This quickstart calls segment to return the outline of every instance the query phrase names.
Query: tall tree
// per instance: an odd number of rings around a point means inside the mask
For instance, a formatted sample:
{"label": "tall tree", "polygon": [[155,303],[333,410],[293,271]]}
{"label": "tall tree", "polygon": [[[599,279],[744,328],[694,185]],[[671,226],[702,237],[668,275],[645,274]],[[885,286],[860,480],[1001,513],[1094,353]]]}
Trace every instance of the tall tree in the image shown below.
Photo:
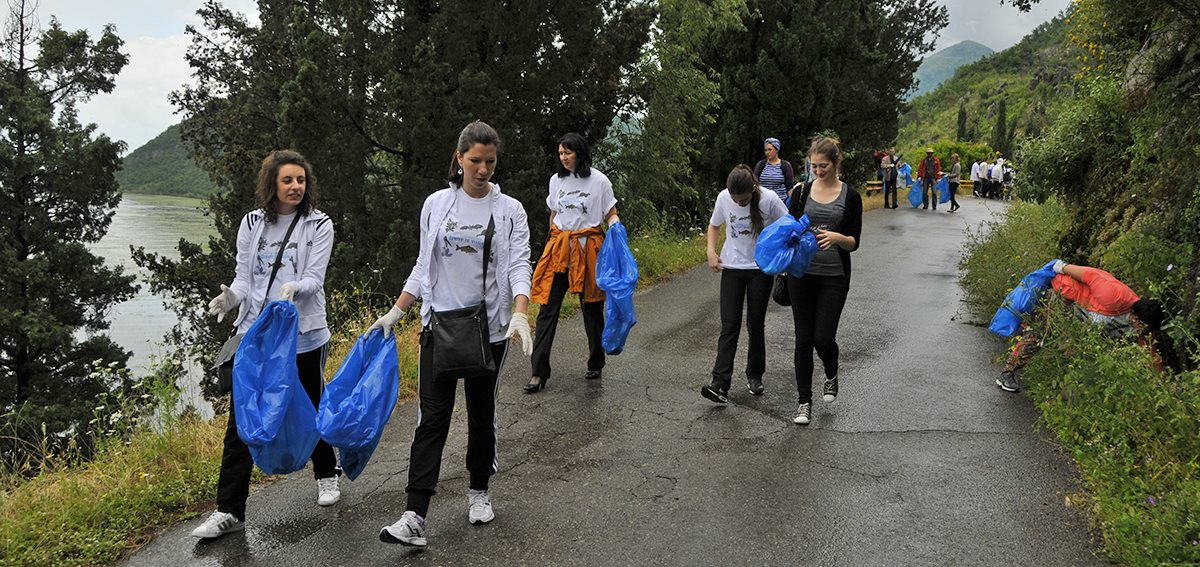
{"label": "tall tree", "polygon": [[94,42],[85,31],[68,32],[53,18],[46,29],[39,29],[34,1],[16,0],[11,3],[4,34],[0,41],[0,228],[0,389],[4,407],[45,426],[47,432],[80,431],[90,418],[95,395],[115,385],[97,376],[112,376],[96,370],[122,367],[130,356],[104,335],[106,310],[136,293],[132,276],[107,266],[84,246],[104,236],[121,195],[114,176],[125,144],[97,133],[95,124],[80,124],[75,107],[95,94],[111,92],[115,77],[128,61],[112,26],[106,26]]}
{"label": "tall tree", "polygon": [[819,131],[836,130],[844,149],[853,157],[849,169],[865,176],[871,162],[870,149],[884,146],[895,137],[903,96],[912,89],[919,56],[932,50],[936,37],[925,37],[926,30],[943,28],[948,21],[947,11],[933,0],[906,0],[826,2],[815,0],[747,0],[742,29],[710,35],[699,48],[705,64],[719,75],[721,101],[715,122],[701,141],[704,160],[694,165],[702,172],[706,185],[719,187],[731,164],[760,160],[763,138],[774,135],[784,141],[784,156],[802,157],[809,137]]}
{"label": "tall tree", "polygon": [[[224,189],[210,201],[219,234],[205,248],[181,242],[179,261],[139,251],[135,259],[153,272],[152,287],[169,295],[181,322],[170,339],[201,360],[212,353],[210,346],[230,331],[198,310],[231,274],[236,221],[253,206],[253,183],[259,161],[270,148],[289,147],[301,151],[314,163],[322,209],[334,218],[338,233],[326,287],[398,293],[417,253],[416,221],[424,197],[443,186],[458,132],[469,120],[482,119],[497,127],[503,140],[496,179],[505,192],[527,203],[535,241],[545,231],[548,215],[538,214],[555,161],[556,139],[567,131],[580,131],[594,141],[603,139],[618,107],[630,96],[625,75],[641,54],[655,11],[642,1],[627,0],[562,3],[501,3],[476,0],[364,0],[258,1],[258,25],[210,0],[199,12],[203,24],[189,30],[193,40],[187,56],[197,83],[174,94],[174,102],[188,118],[183,135],[197,162]],[[380,294],[371,308],[381,308],[388,303]]]}
{"label": "tall tree", "polygon": [[992,135],[991,146],[996,150],[1007,156],[1009,155],[1007,143],[1009,139],[1006,128],[1007,124],[1006,107],[1006,101],[1002,99],[998,102],[996,120]]}
{"label": "tall tree", "polygon": [[964,102],[960,102],[957,118],[956,135],[956,141],[960,142],[969,141],[967,127],[967,113]]}

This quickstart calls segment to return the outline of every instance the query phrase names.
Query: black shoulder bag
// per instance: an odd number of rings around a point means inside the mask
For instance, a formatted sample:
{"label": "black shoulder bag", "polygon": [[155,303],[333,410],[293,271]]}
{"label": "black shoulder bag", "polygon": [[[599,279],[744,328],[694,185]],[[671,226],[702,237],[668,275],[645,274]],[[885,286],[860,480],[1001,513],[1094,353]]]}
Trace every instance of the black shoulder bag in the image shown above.
{"label": "black shoulder bag", "polygon": [[[245,333],[237,333],[227,339],[223,344],[216,359],[213,367],[217,372],[217,393],[222,394],[232,392],[232,379],[234,356]],[[286,233],[276,257],[266,290],[268,295],[278,272],[281,266],[282,256],[290,240],[291,235],[301,215],[297,210],[293,220]],[[269,298],[264,297],[264,306]]]}
{"label": "black shoulder bag", "polygon": [[492,353],[486,301],[486,279],[495,224],[492,216],[486,231],[483,249],[483,291],[479,304],[457,309],[432,312],[429,325],[422,334],[421,343],[423,348],[431,348],[435,380],[480,378],[495,375],[497,367]]}
{"label": "black shoulder bag", "polygon": [[[782,306],[791,306],[791,300],[787,280],[788,276],[785,272],[776,276],[773,284],[772,293],[772,299],[778,304]],[[797,217],[803,214],[804,209],[812,187],[813,181],[809,181],[803,185],[801,193],[793,197],[792,201],[792,205],[789,209],[789,213]],[[794,212],[790,209],[797,209]]]}

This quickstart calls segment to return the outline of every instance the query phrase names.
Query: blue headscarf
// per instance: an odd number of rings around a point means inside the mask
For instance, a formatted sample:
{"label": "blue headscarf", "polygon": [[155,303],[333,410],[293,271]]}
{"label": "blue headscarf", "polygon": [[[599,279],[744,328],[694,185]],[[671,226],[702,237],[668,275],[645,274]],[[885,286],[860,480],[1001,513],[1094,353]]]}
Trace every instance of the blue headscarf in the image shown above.
{"label": "blue headscarf", "polygon": [[781,145],[780,141],[776,138],[772,137],[767,137],[764,142],[773,145],[777,151],[781,150]]}

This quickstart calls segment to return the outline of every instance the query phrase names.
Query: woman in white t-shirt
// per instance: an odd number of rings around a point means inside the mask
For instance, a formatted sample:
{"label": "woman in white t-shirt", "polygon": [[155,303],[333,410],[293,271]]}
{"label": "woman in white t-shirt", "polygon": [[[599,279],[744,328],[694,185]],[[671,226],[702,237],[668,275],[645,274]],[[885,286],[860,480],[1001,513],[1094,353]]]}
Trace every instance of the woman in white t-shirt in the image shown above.
{"label": "woman in white t-shirt", "polygon": [[[326,320],[323,285],[334,239],[333,221],[317,208],[317,189],[312,167],[300,153],[288,150],[272,151],[261,163],[256,190],[257,209],[247,213],[239,223],[236,244],[235,279],[209,302],[209,312],[221,321],[227,312],[240,306],[234,325],[238,333],[247,332],[269,302],[280,299],[293,301],[299,314],[296,363],[299,380],[314,406],[318,406],[324,387],[323,374],[330,335]],[[191,533],[194,537],[212,538],[245,529],[245,513],[253,462],[249,449],[238,435],[234,411],[230,409],[217,487],[217,511]],[[337,463],[333,448],[322,439],[310,454],[318,491],[318,505],[334,505],[340,498]]]}
{"label": "woman in white t-shirt", "polygon": [[[500,377],[511,338],[516,337],[527,356],[531,342],[527,314],[530,284],[528,227],[526,213],[518,200],[500,193],[500,187],[490,181],[497,165],[499,134],[487,124],[476,120],[461,131],[448,176],[449,186],[428,196],[420,213],[420,247],[416,263],[392,309],[368,329],[382,328],[386,334],[420,296],[422,325],[428,329],[433,313],[466,308],[485,302],[495,374],[462,379],[467,418],[468,519],[471,524],[485,524],[495,518],[489,495],[489,479],[497,470],[496,411]],[[406,509],[399,521],[380,530],[380,541],[420,547],[427,545],[425,516],[437,487],[442,455],[455,407],[457,379],[437,379],[428,330],[423,333],[419,356],[417,425],[410,448]],[[485,259],[488,227],[493,226],[490,252]]]}
{"label": "woman in white t-shirt", "polygon": [[[743,303],[747,305],[746,322],[749,339],[746,370],[749,391],[753,395],[762,395],[764,391],[762,380],[765,369],[766,352],[765,341],[765,318],[772,287],[772,277],[761,271],[755,262],[754,255],[757,239],[763,228],[787,214],[787,209],[775,193],[761,189],[749,166],[742,164],[735,167],[727,177],[727,188],[718,195],[707,231],[707,247],[708,265],[715,272],[721,273],[720,300],[721,329],[711,383],[700,390],[704,397],[719,403],[727,403],[736,349],[741,327]],[[716,250],[720,229],[724,224],[726,237],[719,256]]]}
{"label": "woman in white t-shirt", "polygon": [[530,395],[543,389],[551,375],[550,356],[556,331],[561,303],[568,292],[578,294],[589,348],[585,379],[598,379],[605,364],[605,353],[601,343],[604,326],[604,293],[596,284],[597,255],[604,238],[603,226],[618,222],[615,198],[611,182],[602,172],[592,167],[590,152],[586,140],[578,133],[568,133],[559,140],[557,173],[550,178],[547,204],[550,210],[550,230],[544,250],[533,275],[531,302],[542,305],[536,324],[536,334],[531,360],[532,377],[523,390]]}

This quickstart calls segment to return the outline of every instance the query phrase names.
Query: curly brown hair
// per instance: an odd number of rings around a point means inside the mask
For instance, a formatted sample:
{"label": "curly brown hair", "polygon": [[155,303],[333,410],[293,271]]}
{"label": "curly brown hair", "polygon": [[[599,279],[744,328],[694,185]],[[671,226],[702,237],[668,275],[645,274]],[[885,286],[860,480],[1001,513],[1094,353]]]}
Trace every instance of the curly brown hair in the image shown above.
{"label": "curly brown hair", "polygon": [[268,222],[275,222],[279,213],[279,203],[276,182],[280,168],[285,165],[296,165],[302,167],[305,173],[305,193],[296,211],[303,216],[307,216],[317,208],[318,196],[316,178],[311,165],[304,156],[294,150],[274,150],[264,158],[259,170],[256,191],[256,206],[264,210]]}

